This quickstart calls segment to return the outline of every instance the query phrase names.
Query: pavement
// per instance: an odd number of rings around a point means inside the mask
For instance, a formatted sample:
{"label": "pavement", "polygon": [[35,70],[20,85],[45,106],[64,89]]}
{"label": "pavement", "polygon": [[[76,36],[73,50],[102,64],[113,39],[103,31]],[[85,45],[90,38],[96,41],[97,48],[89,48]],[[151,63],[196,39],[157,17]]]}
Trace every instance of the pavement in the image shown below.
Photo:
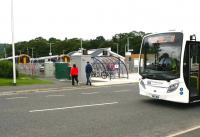
{"label": "pavement", "polygon": [[91,81],[97,81],[92,84],[95,86],[99,86],[110,85],[121,84],[125,84],[138,82],[138,77],[140,76],[136,73],[132,73],[131,75],[130,73],[128,78],[118,78],[114,79],[106,78],[108,79],[96,78],[95,77],[91,79],[93,80]]}
{"label": "pavement", "polygon": [[[53,84],[34,85],[16,86],[0,86],[0,96],[9,95],[17,94],[21,93],[25,93],[40,92],[48,90],[58,90],[62,88],[71,88],[75,87],[73,86],[71,84],[71,80],[60,80],[53,78],[51,78],[47,79],[53,81]],[[134,83],[138,81],[138,74],[134,73],[135,74],[129,74],[129,78],[117,78],[113,79],[107,78],[108,79],[96,78],[92,78],[92,86],[101,86],[110,85],[123,84]],[[84,84],[86,83],[80,83],[78,86],[79,87],[87,86]]]}

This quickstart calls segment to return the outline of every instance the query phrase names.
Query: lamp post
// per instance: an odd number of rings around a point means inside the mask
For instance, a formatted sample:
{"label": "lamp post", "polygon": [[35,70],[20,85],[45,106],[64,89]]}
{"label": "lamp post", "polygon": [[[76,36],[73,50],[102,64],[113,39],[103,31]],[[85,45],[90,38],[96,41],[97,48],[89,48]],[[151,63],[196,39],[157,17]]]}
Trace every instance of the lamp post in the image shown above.
{"label": "lamp post", "polygon": [[29,50],[27,46],[27,55],[29,55]]}
{"label": "lamp post", "polygon": [[117,45],[117,55],[118,53],[118,48],[119,44],[117,43],[113,43]]}
{"label": "lamp post", "polygon": [[51,62],[52,51],[51,50],[51,45],[54,44],[50,42],[49,45],[50,43],[50,52],[49,50],[50,62]]}
{"label": "lamp post", "polygon": [[68,50],[63,50],[63,56],[65,52],[66,51]]}
{"label": "lamp post", "polygon": [[31,48],[32,50],[32,59],[33,57],[33,48]]}
{"label": "lamp post", "polygon": [[21,50],[18,50],[19,54],[20,56],[21,54]]}
{"label": "lamp post", "polygon": [[33,62],[33,48],[30,49],[32,49],[32,54],[31,56],[32,60],[32,64]]}
{"label": "lamp post", "polygon": [[16,67],[15,64],[16,66],[15,61],[15,51],[14,36],[14,19],[13,4],[13,0],[11,0],[11,26],[12,40],[12,50],[13,64],[13,85],[16,85]]}
{"label": "lamp post", "polygon": [[133,51],[133,49],[129,49],[129,38],[134,38],[132,37],[128,37],[127,40],[127,50],[129,51]]}
{"label": "lamp post", "polygon": [[52,54],[51,49],[51,45],[52,43],[50,41],[49,45],[50,43],[49,55],[50,57]]}
{"label": "lamp post", "polygon": [[83,52],[82,43],[82,38],[81,40],[81,53],[83,56]]}
{"label": "lamp post", "polygon": [[33,48],[31,48],[32,52],[31,57],[31,65],[32,75],[33,77],[33,62],[34,64],[33,55]]}

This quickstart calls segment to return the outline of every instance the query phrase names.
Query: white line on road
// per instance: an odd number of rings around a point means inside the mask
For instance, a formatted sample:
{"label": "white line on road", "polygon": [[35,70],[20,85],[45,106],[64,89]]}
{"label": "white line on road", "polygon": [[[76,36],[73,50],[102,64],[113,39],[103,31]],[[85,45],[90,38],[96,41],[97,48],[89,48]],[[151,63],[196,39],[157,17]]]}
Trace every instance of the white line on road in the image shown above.
{"label": "white line on road", "polygon": [[76,87],[68,88],[62,87],[64,88],[59,89],[59,91],[74,90],[75,90],[84,89],[82,90],[87,89],[96,89],[103,88],[116,87],[120,86],[124,85],[122,86],[127,85],[127,86],[132,84],[120,84],[118,85],[112,85],[98,86],[90,86]]}
{"label": "white line on road", "polygon": [[187,133],[200,128],[200,125],[183,131],[178,132],[174,134],[169,135],[166,137],[174,137]]}
{"label": "white line on road", "polygon": [[117,92],[115,93],[122,92],[130,92],[130,90],[118,90],[116,91],[111,91],[113,92]]}
{"label": "white line on road", "polygon": [[94,94],[98,94],[100,92],[89,92],[87,93],[82,93],[80,94],[87,95]]}
{"label": "white line on road", "polygon": [[87,89],[91,89],[106,88],[122,86],[123,85],[123,86],[127,85],[128,86],[132,86],[132,84],[128,83],[126,84],[112,85],[108,85],[100,86],[96,87],[98,86],[93,86],[87,87],[89,86],[79,87],[68,87],[52,88],[36,89],[28,90],[14,91],[10,92],[12,91],[8,92],[10,93],[6,92],[0,93],[0,96],[9,95],[24,93],[35,92],[35,93],[39,93],[54,92],[69,91],[77,90],[82,89],[82,90]]}
{"label": "white line on road", "polygon": [[27,98],[29,97],[13,97],[11,98],[6,98],[7,100],[18,99],[22,99]]}
{"label": "white line on road", "polygon": [[31,110],[28,112],[40,112],[49,111],[60,110],[71,109],[80,108],[89,107],[96,106],[100,106],[109,105],[116,104],[119,102],[112,102],[108,103],[94,104],[85,105],[75,106],[68,107],[56,108],[45,109],[37,110]]}
{"label": "white line on road", "polygon": [[59,97],[64,96],[66,95],[48,95],[45,97]]}

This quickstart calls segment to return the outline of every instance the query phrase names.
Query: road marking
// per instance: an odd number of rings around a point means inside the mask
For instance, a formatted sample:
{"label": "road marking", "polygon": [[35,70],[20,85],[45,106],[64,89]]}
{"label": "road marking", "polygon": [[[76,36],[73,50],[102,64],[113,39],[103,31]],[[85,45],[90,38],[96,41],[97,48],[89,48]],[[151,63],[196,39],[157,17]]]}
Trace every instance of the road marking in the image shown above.
{"label": "road marking", "polygon": [[83,95],[87,95],[94,94],[98,94],[100,92],[89,92],[87,93],[80,93]]}
{"label": "road marking", "polygon": [[187,133],[200,128],[200,125],[183,131],[178,132],[174,134],[169,135],[166,137],[174,137]]}
{"label": "road marking", "polygon": [[6,98],[7,100],[18,99],[22,99],[27,98],[29,97],[13,97],[11,98]]}
{"label": "road marking", "polygon": [[98,106],[111,105],[119,103],[117,102],[112,102],[108,103],[94,104],[85,105],[75,106],[68,107],[54,108],[46,109],[36,110],[32,110],[28,111],[32,113],[33,112],[40,112],[49,111],[60,110],[71,109],[80,108],[89,107]]}
{"label": "road marking", "polygon": [[104,88],[109,87],[107,88],[121,86],[127,85],[128,86],[132,86],[132,84],[128,83],[125,84],[124,82],[123,84],[111,85],[97,86],[93,86],[87,87],[89,86],[77,87],[66,87],[54,88],[50,88],[36,89],[26,90],[14,91],[4,92],[0,93],[0,96],[4,96],[13,95],[25,93],[31,93],[35,92],[36,93],[51,92],[58,92],[70,90],[72,91],[74,90],[85,89],[89,89]]}
{"label": "road marking", "polygon": [[130,92],[130,90],[120,90],[116,91],[111,91],[113,92],[117,92],[115,93],[122,92]]}
{"label": "road marking", "polygon": [[73,87],[71,88],[62,88],[63,91],[68,90],[73,90],[84,89],[88,89],[99,88],[101,87]]}
{"label": "road marking", "polygon": [[66,95],[48,95],[45,97],[59,97],[64,96]]}
{"label": "road marking", "polygon": [[[85,89],[95,89],[102,88],[102,86],[85,86],[81,87],[76,87],[68,88],[62,87],[64,88],[59,89],[59,91],[72,90]],[[126,86],[130,85],[133,86],[130,84],[120,84],[116,85],[104,85],[103,88],[107,88],[108,87],[109,88],[115,86],[116,87],[124,85],[128,85]]]}

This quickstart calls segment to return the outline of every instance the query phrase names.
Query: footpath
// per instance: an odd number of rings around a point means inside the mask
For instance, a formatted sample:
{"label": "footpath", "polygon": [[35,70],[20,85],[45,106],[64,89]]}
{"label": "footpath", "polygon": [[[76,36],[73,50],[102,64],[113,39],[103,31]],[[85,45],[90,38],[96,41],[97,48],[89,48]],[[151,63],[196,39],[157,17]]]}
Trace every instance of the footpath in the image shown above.
{"label": "footpath", "polygon": [[[77,86],[72,86],[71,82],[70,80],[66,80],[48,79],[54,82],[51,84],[35,85],[17,86],[0,86],[0,96],[11,95],[23,93],[41,92],[44,91],[58,90],[63,88],[86,87],[85,83],[81,83]],[[138,82],[138,74],[130,74],[128,79],[126,78],[111,79],[111,81],[109,78],[105,79],[99,78],[92,78],[92,86],[103,86],[107,85],[124,84],[133,83]]]}
{"label": "footpath", "polygon": [[134,83],[138,82],[139,76],[137,73],[133,73],[128,75],[130,76],[127,78],[120,78],[112,79],[106,78],[108,79],[96,78],[92,78],[93,81],[97,81],[92,84],[95,86],[101,86],[108,85],[123,84]]}

